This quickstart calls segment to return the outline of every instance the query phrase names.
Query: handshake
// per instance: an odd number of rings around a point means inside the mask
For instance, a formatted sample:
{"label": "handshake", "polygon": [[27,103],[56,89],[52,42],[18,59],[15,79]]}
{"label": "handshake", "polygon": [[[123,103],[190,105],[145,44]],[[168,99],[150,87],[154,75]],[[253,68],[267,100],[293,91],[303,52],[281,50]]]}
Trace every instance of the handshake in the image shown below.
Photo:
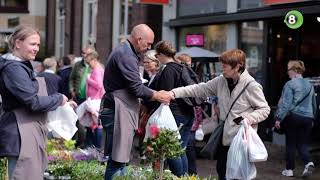
{"label": "handshake", "polygon": [[175,94],[171,91],[166,91],[162,90],[160,91],[154,91],[153,93],[152,100],[158,101],[158,102],[166,104],[169,104],[171,100],[175,99]]}

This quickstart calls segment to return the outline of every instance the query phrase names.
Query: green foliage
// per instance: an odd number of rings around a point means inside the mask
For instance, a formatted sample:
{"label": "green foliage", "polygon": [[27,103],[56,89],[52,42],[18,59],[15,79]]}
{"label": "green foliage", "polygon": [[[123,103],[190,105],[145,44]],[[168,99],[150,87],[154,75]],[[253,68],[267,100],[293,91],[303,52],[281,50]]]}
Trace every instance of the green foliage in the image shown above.
{"label": "green foliage", "polygon": [[74,150],[75,148],[76,141],[72,140],[68,140],[70,141],[64,141],[64,145],[67,150]]}
{"label": "green foliage", "polygon": [[161,129],[157,137],[153,138],[148,138],[144,145],[146,149],[146,154],[149,159],[153,162],[163,160],[169,158],[169,159],[174,158],[179,156],[185,152],[185,148],[181,148],[181,143],[177,137],[177,132],[167,129]]}
{"label": "green foliage", "polygon": [[49,164],[48,171],[50,174],[56,177],[63,176],[70,176],[72,180],[73,179],[78,180],[103,180],[105,170],[105,166],[96,161],[71,161],[61,162],[63,161],[52,164]]}
{"label": "green foliage", "polygon": [[7,168],[7,159],[5,158],[0,158],[0,179],[5,179]]}
{"label": "green foliage", "polygon": [[60,150],[74,150],[75,148],[75,143],[77,143],[73,140],[66,141],[62,139],[50,139],[49,141],[48,139],[47,146],[47,153],[50,154],[55,151]]}
{"label": "green foliage", "polygon": [[60,162],[49,164],[48,169],[47,171],[52,175],[56,177],[61,176],[71,176],[74,164],[74,163],[70,161],[66,161],[64,162]]}
{"label": "green foliage", "polygon": [[[113,178],[113,180],[154,180],[159,179],[158,174],[159,173],[155,172],[151,169],[147,169],[145,168],[128,166],[126,174],[122,176],[118,176]],[[170,172],[169,170],[166,170],[164,171],[163,180],[218,180],[218,178],[209,176],[211,177],[202,178],[198,176],[194,175],[190,176],[177,177]]]}

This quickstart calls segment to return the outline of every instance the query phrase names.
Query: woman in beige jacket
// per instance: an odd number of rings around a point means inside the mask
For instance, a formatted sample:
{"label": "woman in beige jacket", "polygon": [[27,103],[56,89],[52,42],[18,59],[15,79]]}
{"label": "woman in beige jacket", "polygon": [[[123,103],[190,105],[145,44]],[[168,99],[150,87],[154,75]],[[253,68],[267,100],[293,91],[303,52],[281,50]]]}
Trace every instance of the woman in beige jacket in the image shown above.
{"label": "woman in beige jacket", "polygon": [[[222,142],[222,147],[218,149],[217,164],[217,171],[219,175],[219,179],[225,179],[226,169],[227,153],[231,143],[238,131],[240,126],[238,125],[241,120],[245,121],[255,129],[257,130],[258,123],[266,119],[270,113],[270,109],[263,93],[262,86],[254,80],[254,79],[245,68],[246,64],[246,56],[244,52],[238,49],[234,49],[225,52],[220,56],[219,60],[222,64],[223,75],[217,77],[205,83],[201,83],[174,89],[170,92],[172,99],[184,97],[207,97],[215,95],[219,100],[218,105],[220,109],[220,119],[225,120]],[[227,114],[233,102],[239,94],[249,82],[251,82],[247,88],[235,103],[226,119]]]}

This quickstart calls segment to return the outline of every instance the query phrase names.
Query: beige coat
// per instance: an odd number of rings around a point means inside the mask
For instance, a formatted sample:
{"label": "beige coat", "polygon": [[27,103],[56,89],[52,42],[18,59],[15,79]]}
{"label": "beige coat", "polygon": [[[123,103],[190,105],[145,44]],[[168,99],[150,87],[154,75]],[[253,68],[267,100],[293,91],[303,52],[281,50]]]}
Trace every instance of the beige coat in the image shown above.
{"label": "beige coat", "polygon": [[[223,135],[223,145],[229,146],[238,131],[240,126],[234,123],[232,120],[240,116],[247,118],[249,122],[256,131],[257,129],[257,124],[267,118],[270,112],[270,108],[264,96],[262,86],[254,80],[247,88],[234,105],[225,123]],[[217,77],[211,80],[206,83],[201,83],[184,87],[177,88],[172,90],[175,94],[175,98],[184,97],[205,97],[214,96],[214,95],[218,97],[218,104],[220,111],[220,119],[224,120],[227,114],[232,103],[248,82],[252,81],[255,79],[248,73],[246,69],[241,75],[237,85],[234,89],[231,94],[228,87],[227,80],[222,76]]]}
{"label": "beige coat", "polygon": [[139,113],[140,104],[139,99],[132,95],[126,90],[122,89],[123,90],[118,90],[113,93],[115,104],[114,130],[113,135],[112,158],[112,160],[119,162],[125,163],[129,162],[133,141],[135,131],[138,127]]}
{"label": "beige coat", "polygon": [[[12,180],[43,180],[44,172],[47,166],[46,142],[47,136],[47,113],[33,113],[29,111],[25,108],[15,109],[14,111],[16,118],[21,139],[21,145],[20,152],[16,166],[12,176],[13,176]],[[39,85],[39,90],[38,95],[43,96],[47,96],[47,91],[45,82],[43,78],[37,78]],[[35,148],[29,148],[33,146]]]}

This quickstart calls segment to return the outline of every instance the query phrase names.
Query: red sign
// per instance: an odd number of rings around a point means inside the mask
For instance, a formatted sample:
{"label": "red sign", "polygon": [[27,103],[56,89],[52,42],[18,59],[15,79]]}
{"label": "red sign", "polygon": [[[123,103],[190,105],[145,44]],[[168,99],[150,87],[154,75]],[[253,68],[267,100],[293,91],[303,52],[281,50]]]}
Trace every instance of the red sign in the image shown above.
{"label": "red sign", "polygon": [[189,34],[191,35],[187,35],[186,38],[186,46],[204,46],[204,35],[202,34]]}
{"label": "red sign", "polygon": [[308,1],[306,0],[263,0],[264,4],[269,5],[279,4],[292,3],[297,2]]}
{"label": "red sign", "polygon": [[169,2],[169,0],[139,0],[136,2],[146,4],[158,4],[167,5]]}

